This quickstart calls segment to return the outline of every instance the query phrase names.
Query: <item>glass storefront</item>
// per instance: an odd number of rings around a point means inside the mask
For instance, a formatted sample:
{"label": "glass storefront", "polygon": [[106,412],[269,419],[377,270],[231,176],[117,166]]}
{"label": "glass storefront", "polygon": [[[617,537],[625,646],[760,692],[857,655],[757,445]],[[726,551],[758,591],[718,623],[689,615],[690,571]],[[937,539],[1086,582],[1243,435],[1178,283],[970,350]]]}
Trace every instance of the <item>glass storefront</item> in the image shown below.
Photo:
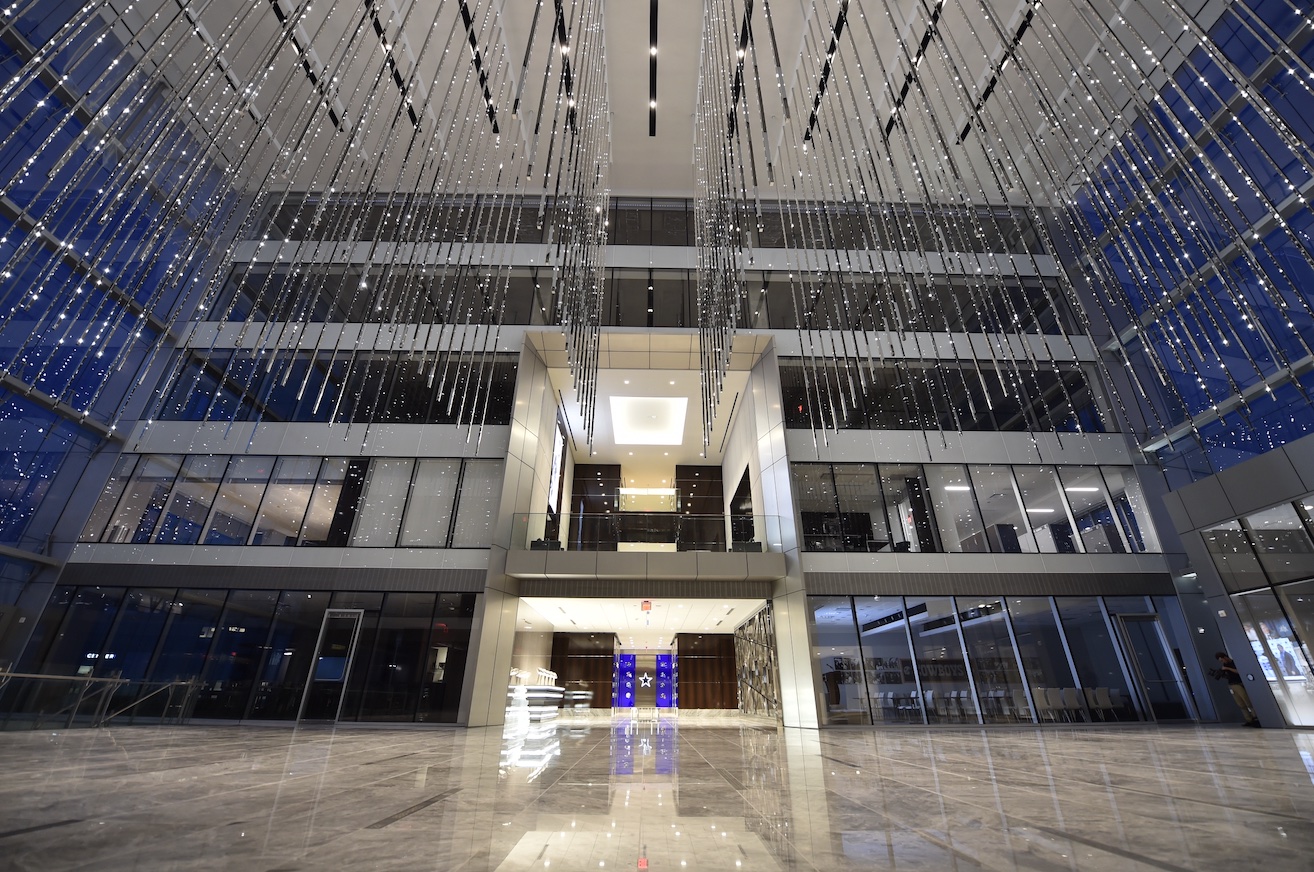
{"label": "glass storefront", "polygon": [[[363,615],[341,713],[343,721],[454,723],[457,717],[477,593],[394,593],[286,590],[207,590],[88,587],[62,587],[53,593],[17,671],[65,675],[116,676],[139,682],[199,681],[192,717],[217,719],[294,720],[298,714],[326,609],[362,609]],[[17,682],[0,690],[0,712],[54,712],[62,703],[63,688],[29,688]],[[120,691],[114,707],[126,706],[148,689],[134,683]],[[164,699],[147,701],[138,711],[143,716],[158,715]]]}
{"label": "glass storefront", "polygon": [[808,613],[814,663],[818,673],[821,716],[823,724],[918,723],[970,724],[989,723],[1089,723],[1196,719],[1192,686],[1203,680],[1198,664],[1181,665],[1191,656],[1178,639],[1182,615],[1171,597],[986,597],[810,596]]}

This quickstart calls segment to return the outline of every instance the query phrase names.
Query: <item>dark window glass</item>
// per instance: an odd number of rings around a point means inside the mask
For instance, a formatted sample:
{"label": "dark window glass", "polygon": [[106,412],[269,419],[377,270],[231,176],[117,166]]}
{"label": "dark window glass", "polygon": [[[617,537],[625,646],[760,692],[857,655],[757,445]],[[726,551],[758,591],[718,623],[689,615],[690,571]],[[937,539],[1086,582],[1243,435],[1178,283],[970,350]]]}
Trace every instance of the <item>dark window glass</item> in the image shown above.
{"label": "dark window glass", "polygon": [[429,683],[424,672],[430,661],[430,634],[436,598],[434,593],[393,593],[386,597],[368,657],[358,645],[357,663],[366,664],[359,717],[363,721],[411,721],[416,719],[423,687]]}
{"label": "dark window glass", "polygon": [[447,723],[456,723],[470,642],[470,638],[477,594],[444,593],[439,595],[421,678],[420,698],[416,720]]}
{"label": "dark window glass", "polygon": [[165,632],[158,657],[150,677],[152,681],[186,680],[199,677],[203,671],[208,653],[214,642],[221,612],[228,591],[219,590],[184,590],[178,592],[171,608],[172,617]]}
{"label": "dark window glass", "polygon": [[246,716],[248,700],[264,660],[271,621],[278,598],[278,591],[232,591],[215,633],[215,643],[203,676],[203,685],[198,694],[193,715],[202,718],[242,718]]}
{"label": "dark window glass", "polygon": [[121,671],[123,678],[144,679],[148,673],[151,662],[165,625],[174,608],[174,589],[130,589],[124,599],[118,621],[102,655],[105,669]]}
{"label": "dark window glass", "polygon": [[[1050,706],[1051,688],[1077,687],[1067,657],[1067,653],[1051,600],[1047,597],[1010,597],[1005,600],[1012,619],[1018,651],[1031,691],[1038,720],[1042,711],[1048,720],[1058,716],[1062,709]],[[1089,709],[1099,712],[1092,695]],[[1061,691],[1058,699],[1062,702]]]}
{"label": "dark window glass", "polygon": [[305,684],[309,674],[323,616],[331,594],[323,592],[284,591],[277,605],[274,624],[251,704],[250,718],[291,720],[296,718]]}

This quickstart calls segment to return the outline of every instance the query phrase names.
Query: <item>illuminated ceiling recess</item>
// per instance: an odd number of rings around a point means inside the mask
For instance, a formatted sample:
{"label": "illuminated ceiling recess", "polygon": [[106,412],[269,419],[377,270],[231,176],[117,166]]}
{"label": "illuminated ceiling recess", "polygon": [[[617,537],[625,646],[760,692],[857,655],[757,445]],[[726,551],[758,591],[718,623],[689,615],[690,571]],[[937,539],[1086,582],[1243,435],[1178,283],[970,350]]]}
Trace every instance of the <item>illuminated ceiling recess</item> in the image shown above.
{"label": "illuminated ceiling recess", "polygon": [[682,444],[688,401],[686,397],[643,397],[611,396],[610,401],[615,444],[622,445],[673,446]]}

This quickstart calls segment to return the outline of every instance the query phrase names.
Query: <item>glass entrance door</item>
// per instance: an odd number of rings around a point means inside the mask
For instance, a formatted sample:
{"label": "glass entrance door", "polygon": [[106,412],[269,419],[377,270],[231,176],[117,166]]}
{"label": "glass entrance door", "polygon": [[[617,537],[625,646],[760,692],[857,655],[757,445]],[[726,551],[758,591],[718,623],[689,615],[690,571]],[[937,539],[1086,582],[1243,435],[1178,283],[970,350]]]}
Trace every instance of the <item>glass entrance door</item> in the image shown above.
{"label": "glass entrance door", "polygon": [[1155,720],[1162,721],[1196,720],[1197,716],[1183,685],[1181,673],[1172,657],[1158,617],[1154,615],[1119,615],[1118,620],[1125,645],[1143,697]]}
{"label": "glass entrance door", "polygon": [[322,622],[313,660],[312,673],[304,691],[297,720],[337,723],[353,663],[364,610],[356,609],[326,609]]}

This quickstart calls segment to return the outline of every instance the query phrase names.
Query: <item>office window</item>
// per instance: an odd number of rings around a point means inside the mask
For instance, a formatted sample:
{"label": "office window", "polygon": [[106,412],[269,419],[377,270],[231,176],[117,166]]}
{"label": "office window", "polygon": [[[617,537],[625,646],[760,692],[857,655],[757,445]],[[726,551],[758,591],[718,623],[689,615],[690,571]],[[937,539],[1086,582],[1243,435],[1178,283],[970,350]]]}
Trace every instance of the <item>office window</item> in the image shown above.
{"label": "office window", "polygon": [[173,488],[155,542],[162,544],[196,544],[199,540],[229,461],[227,456],[197,455],[188,457]]}
{"label": "office window", "polygon": [[277,461],[257,518],[251,545],[295,545],[312,495],[321,462],[317,457],[281,457]]}
{"label": "office window", "polygon": [[375,459],[371,463],[362,498],[362,504],[351,544],[357,546],[370,546],[391,547],[396,545],[406,498],[409,491],[414,462],[409,459]]}
{"label": "office window", "polygon": [[246,544],[275,459],[267,456],[237,456],[232,458],[218,493],[207,531],[203,540],[206,545]]}
{"label": "office window", "polygon": [[182,459],[181,455],[159,455],[146,458],[136,467],[105,533],[104,541],[143,543],[148,542],[158,522],[179,469]]}
{"label": "office window", "polygon": [[417,467],[407,504],[400,545],[404,547],[444,547],[447,543],[461,467],[460,460],[434,459],[417,460]]}
{"label": "office window", "polygon": [[462,475],[457,514],[451,536],[452,547],[485,548],[491,544],[496,511],[500,500],[500,485],[502,480],[504,463],[499,460],[465,460]]}

